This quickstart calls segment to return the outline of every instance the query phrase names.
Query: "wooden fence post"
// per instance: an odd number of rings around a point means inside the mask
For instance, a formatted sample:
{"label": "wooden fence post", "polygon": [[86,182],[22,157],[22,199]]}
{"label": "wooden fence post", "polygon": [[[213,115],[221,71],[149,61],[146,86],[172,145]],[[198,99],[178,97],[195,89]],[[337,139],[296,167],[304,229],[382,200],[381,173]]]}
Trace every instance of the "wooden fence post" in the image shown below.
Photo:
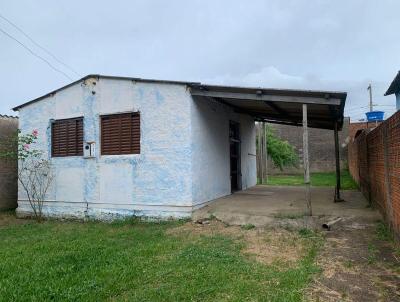
{"label": "wooden fence post", "polygon": [[264,158],[263,162],[264,168],[264,177],[267,185],[268,181],[268,166],[267,162],[268,160],[267,143],[267,133],[266,124],[267,123],[263,122],[263,137],[264,141],[263,144]]}
{"label": "wooden fence post", "polygon": [[336,175],[336,182],[335,193],[334,202],[340,202],[344,200],[342,198],[341,200],[340,191],[341,187],[340,172],[340,156],[339,145],[338,128],[338,124],[336,120],[334,123],[334,135],[335,151],[335,155]]}
{"label": "wooden fence post", "polygon": [[310,177],[309,164],[308,143],[308,127],[307,108],[307,104],[303,104],[302,106],[303,116],[303,122],[302,120],[303,128],[303,157],[304,175],[305,191],[306,199],[308,215],[312,216],[311,196],[310,191]]}

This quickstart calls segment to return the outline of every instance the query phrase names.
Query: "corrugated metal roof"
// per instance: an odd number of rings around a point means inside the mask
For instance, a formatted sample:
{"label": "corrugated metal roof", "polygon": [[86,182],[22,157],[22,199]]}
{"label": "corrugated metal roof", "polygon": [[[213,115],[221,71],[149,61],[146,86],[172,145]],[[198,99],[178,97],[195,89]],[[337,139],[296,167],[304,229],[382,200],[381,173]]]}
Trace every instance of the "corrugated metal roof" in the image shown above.
{"label": "corrugated metal roof", "polygon": [[207,101],[213,99],[234,108],[235,112],[249,114],[255,118],[255,120],[281,124],[294,125],[298,126],[302,125],[302,105],[307,103],[308,123],[309,127],[327,129],[334,129],[334,123],[337,122],[340,130],[343,125],[343,114],[347,93],[334,91],[321,91],[303,90],[281,89],[258,88],[206,85],[191,85],[191,92],[194,97],[198,99]]}
{"label": "corrugated metal roof", "polygon": [[400,91],[400,71],[399,71],[394,79],[390,85],[388,89],[384,95],[386,96],[389,95],[396,93]]}
{"label": "corrugated metal roof", "polygon": [[14,119],[18,119],[18,117],[17,116],[5,115],[0,114],[0,118],[7,118]]}

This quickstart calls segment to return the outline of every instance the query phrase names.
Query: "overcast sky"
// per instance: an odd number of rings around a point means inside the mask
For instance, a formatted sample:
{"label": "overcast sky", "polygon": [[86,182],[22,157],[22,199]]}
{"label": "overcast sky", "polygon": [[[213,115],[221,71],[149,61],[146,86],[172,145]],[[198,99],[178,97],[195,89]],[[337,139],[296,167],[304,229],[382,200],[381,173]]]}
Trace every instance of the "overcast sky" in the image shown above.
{"label": "overcast sky", "polygon": [[[207,83],[286,88],[337,90],[349,92],[345,113],[355,119],[363,118],[368,104],[367,86],[371,82],[373,86],[374,103],[384,105],[375,109],[383,109],[389,115],[394,112],[395,104],[394,96],[383,97],[384,93],[400,67],[400,1],[344,0],[326,1],[307,0],[221,1],[215,0],[183,1],[136,1],[13,1],[1,0],[0,5],[0,14],[14,23],[63,62],[77,71],[80,76],[75,74],[34,44],[4,20],[0,18],[0,29],[7,32],[74,80],[91,73],[149,78],[197,81]],[[54,90],[72,81],[55,71],[0,30],[0,114],[14,114],[10,108]]]}

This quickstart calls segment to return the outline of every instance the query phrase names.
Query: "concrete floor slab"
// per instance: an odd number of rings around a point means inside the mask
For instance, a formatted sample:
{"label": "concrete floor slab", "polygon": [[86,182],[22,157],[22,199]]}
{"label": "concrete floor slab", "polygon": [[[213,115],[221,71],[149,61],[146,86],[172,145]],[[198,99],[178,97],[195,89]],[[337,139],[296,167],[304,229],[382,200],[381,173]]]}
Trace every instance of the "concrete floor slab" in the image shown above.
{"label": "concrete floor slab", "polygon": [[[304,187],[296,186],[273,186],[259,185],[249,189],[237,192],[231,195],[221,198],[215,200],[205,207],[194,212],[193,217],[194,220],[210,217],[211,215],[224,222],[231,225],[237,225],[252,224],[256,226],[263,226],[275,223],[277,219],[282,220],[282,219],[293,220],[300,219],[305,220],[304,215],[306,212],[305,192]],[[346,202],[334,203],[334,188],[328,187],[311,187],[311,193],[313,216],[319,218],[324,217],[325,220],[331,217],[341,217],[345,218],[362,217],[368,220],[375,220],[380,219],[379,213],[375,210],[368,207],[368,203],[359,191],[343,191],[342,196]]]}

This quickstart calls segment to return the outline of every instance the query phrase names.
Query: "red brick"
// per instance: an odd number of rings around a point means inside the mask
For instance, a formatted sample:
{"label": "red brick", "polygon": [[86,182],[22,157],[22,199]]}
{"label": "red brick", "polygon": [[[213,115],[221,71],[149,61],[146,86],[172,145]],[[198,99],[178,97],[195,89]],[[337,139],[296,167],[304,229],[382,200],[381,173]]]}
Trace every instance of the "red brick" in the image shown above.
{"label": "red brick", "polygon": [[[377,206],[387,220],[393,227],[396,234],[400,237],[400,112],[398,112],[387,120],[378,125],[374,130],[364,130],[355,138],[357,131],[361,129],[367,129],[369,126],[364,123],[350,124],[349,131],[351,140],[348,147],[348,162],[350,172],[354,179],[359,185],[361,190],[366,197],[368,199]],[[385,162],[384,139],[386,139],[388,148],[387,152],[389,164],[385,172]],[[385,182],[385,173],[389,173],[390,196],[387,196],[387,188]],[[386,205],[390,199],[390,206]]]}

